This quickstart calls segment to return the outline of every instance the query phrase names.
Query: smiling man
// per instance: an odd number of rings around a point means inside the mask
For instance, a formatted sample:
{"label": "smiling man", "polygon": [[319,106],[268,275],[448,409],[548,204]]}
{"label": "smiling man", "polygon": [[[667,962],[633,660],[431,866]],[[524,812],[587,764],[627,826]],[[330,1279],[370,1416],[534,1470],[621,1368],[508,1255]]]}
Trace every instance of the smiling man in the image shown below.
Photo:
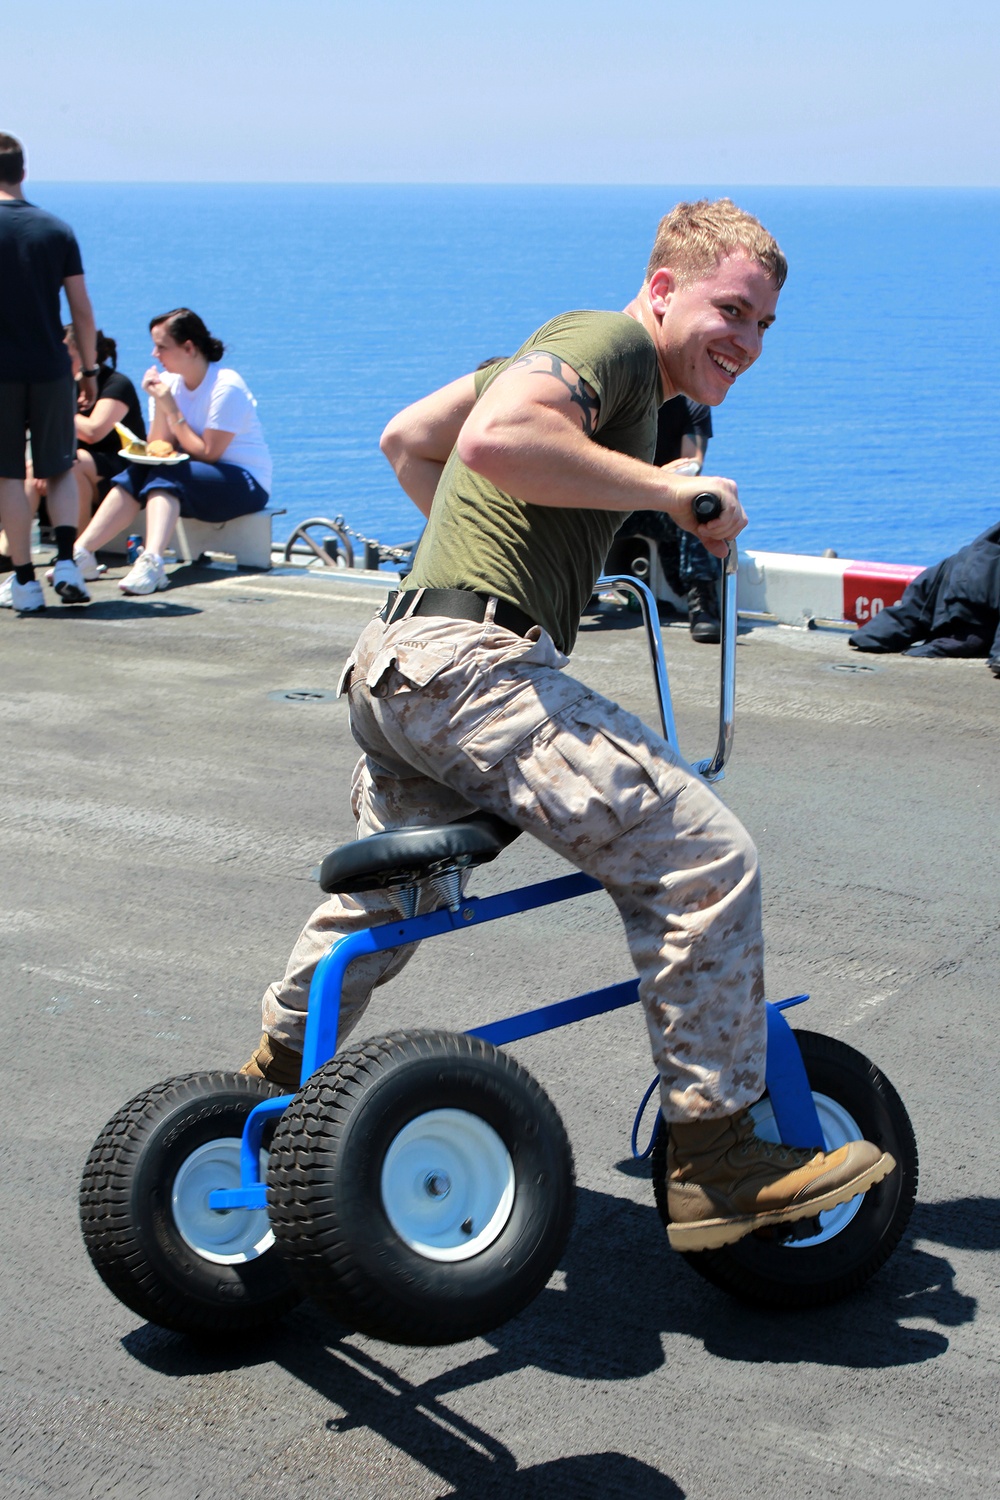
{"label": "smiling man", "polygon": [[[361,836],[392,827],[450,821],[482,808],[531,833],[602,883],[619,908],[637,971],[669,1132],[671,1244],[686,1251],[705,1248],[845,1202],[892,1171],[893,1159],[864,1141],[827,1153],[773,1147],[755,1136],[748,1108],[763,1094],[766,1033],[757,855],[747,834],[710,788],[649,727],[565,672],[581,618],[618,524],[633,509],[665,511],[721,558],[747,521],[730,479],[690,477],[653,465],[658,407],[678,393],[714,407],[759,356],[786,274],[784,255],[759,222],[727,200],[679,205],[661,221],[643,286],[624,312],[571,311],[542,326],[513,356],[441,389],[393,419],[381,441],[402,486],[429,519],[411,574],[361,636],[345,674],[354,736],[363,753],[355,774],[353,804]],[[311,917],[294,949],[284,978],[263,997],[264,1036],[246,1070],[297,1088],[310,976],[334,937],[396,915],[388,897],[363,895],[328,899]],[[400,970],[406,949],[355,961],[346,972],[340,1034],[357,1023],[374,986]],[[706,490],[720,496],[722,512],[712,523],[696,525],[691,501]]]}

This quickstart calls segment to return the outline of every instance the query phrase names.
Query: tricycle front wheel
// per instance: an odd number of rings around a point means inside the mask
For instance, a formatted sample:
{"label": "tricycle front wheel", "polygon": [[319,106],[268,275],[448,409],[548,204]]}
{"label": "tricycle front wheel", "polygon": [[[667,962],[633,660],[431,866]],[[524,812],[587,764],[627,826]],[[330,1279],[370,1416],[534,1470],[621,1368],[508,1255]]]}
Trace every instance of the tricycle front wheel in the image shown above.
{"label": "tricycle front wheel", "polygon": [[[914,1204],[918,1177],[917,1147],[908,1115],[893,1085],[868,1058],[840,1041],[810,1031],[796,1031],[828,1151],[856,1139],[866,1139],[894,1156],[897,1168],[865,1193],[821,1215],[814,1232],[803,1238],[773,1239],[770,1232],[749,1235],[724,1248],[684,1254],[690,1266],[708,1280],[742,1300],[774,1308],[803,1308],[831,1302],[861,1287],[891,1255],[906,1228]],[[665,1226],[670,1225],[667,1198],[667,1131],[661,1127],[652,1154],[652,1174],[657,1207]],[[767,1094],[752,1110],[756,1133],[776,1143],[780,1138]]]}

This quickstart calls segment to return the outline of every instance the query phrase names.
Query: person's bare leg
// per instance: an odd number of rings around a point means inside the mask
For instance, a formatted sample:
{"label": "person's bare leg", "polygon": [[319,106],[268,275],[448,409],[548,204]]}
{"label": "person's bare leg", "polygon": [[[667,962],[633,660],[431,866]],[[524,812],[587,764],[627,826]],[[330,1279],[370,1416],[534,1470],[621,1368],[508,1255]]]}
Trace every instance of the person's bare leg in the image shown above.
{"label": "person's bare leg", "polygon": [[77,482],[74,470],[70,469],[56,476],[49,477],[47,481],[47,506],[52,527],[71,526],[77,530],[79,507],[79,495]]}
{"label": "person's bare leg", "polygon": [[93,457],[84,450],[78,450],[77,458],[74,468],[78,490],[79,509],[78,514],[78,532],[82,533],[91,520],[97,499],[97,490],[99,479]]}
{"label": "person's bare leg", "polygon": [[145,543],[143,551],[129,572],[119,583],[120,590],[127,595],[146,595],[169,587],[163,555],[172,537],[180,512],[180,500],[170,492],[153,490],[146,496]]}
{"label": "person's bare leg", "polygon": [[115,486],[107,495],[94,516],[79,534],[76,544],[94,554],[108,541],[131,524],[139,513],[140,505],[125,489]]}
{"label": "person's bare leg", "polygon": [[[30,473],[24,482],[24,491],[32,518],[37,515],[41,497],[44,492],[45,482],[34,480]],[[0,555],[11,557],[10,547],[6,531],[0,527]],[[29,523],[29,545],[30,543],[30,521]]]}
{"label": "person's bare leg", "polygon": [[6,551],[16,567],[31,563],[30,541],[33,513],[25,489],[24,479],[0,478],[0,517],[6,538]]}
{"label": "person's bare leg", "polygon": [[180,502],[173,493],[166,491],[152,491],[147,498],[146,515],[145,550],[162,558],[172,538],[180,512]]}

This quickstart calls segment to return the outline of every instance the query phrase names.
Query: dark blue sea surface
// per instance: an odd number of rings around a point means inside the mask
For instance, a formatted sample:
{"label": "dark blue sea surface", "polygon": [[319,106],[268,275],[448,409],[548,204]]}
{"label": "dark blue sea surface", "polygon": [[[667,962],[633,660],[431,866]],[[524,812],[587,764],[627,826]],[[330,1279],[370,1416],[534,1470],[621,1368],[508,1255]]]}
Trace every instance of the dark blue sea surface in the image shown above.
{"label": "dark blue sea surface", "polygon": [[[342,514],[355,529],[388,544],[412,540],[421,522],[378,451],[379,431],[394,411],[492,355],[510,352],[543,320],[572,307],[621,308],[638,290],[658,217],[679,198],[725,189],[602,187],[38,184],[27,195],[67,219],[76,228],[99,323],[119,341],[120,366],[137,381],[149,364],[148,318],[183,303],[194,307],[228,346],[227,359],[252,387],[275,462],[274,504],[288,508],[276,535],[309,516]],[[991,361],[1000,346],[1000,190],[739,189],[732,194],[772,229],[790,259],[791,272],[762,358],[717,410],[708,469],[736,478],[750,518],[746,546],[924,564],[948,554],[999,517],[1000,373]]]}

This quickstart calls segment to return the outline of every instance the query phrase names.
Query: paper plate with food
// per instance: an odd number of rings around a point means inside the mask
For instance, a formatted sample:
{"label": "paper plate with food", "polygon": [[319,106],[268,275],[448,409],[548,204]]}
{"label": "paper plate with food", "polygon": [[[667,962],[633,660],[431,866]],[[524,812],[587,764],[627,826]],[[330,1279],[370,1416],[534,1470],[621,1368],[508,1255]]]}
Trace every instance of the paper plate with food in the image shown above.
{"label": "paper plate with food", "polygon": [[189,460],[189,454],[177,451],[167,440],[155,439],[148,442],[144,441],[120,424],[116,424],[116,429],[124,444],[118,455],[132,463],[163,466],[177,464]]}

